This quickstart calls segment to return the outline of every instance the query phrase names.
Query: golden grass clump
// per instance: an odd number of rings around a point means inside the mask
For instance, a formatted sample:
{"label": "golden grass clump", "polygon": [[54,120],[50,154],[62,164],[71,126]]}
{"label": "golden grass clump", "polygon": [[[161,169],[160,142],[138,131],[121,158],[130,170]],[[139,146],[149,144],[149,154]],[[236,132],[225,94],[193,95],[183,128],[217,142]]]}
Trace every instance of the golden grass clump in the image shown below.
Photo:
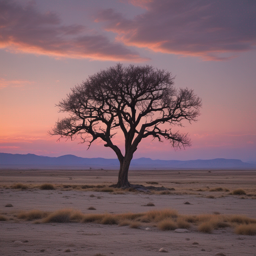
{"label": "golden grass clump", "polygon": [[5,216],[1,215],[0,216],[0,221],[7,221],[8,220]]}
{"label": "golden grass clump", "polygon": [[242,189],[236,189],[231,193],[234,195],[246,195],[246,192]]}
{"label": "golden grass clump", "polygon": [[35,210],[37,209],[25,212],[22,212],[17,215],[18,218],[20,219],[24,219],[28,221],[39,219],[41,219],[46,217],[50,214],[49,213],[39,210]]}
{"label": "golden grass clump", "polygon": [[183,228],[187,229],[190,228],[191,225],[190,224],[184,217],[178,217],[177,220],[177,224],[179,228]]}
{"label": "golden grass clump", "polygon": [[157,222],[161,221],[165,219],[171,218],[175,218],[179,215],[178,214],[176,210],[167,209],[163,209],[165,210],[156,210],[150,211],[146,213],[145,212],[145,217],[151,222]]}
{"label": "golden grass clump", "polygon": [[131,228],[135,228],[136,229],[140,227],[140,222],[135,221],[131,221],[130,225],[128,226]]}
{"label": "golden grass clump", "polygon": [[232,215],[234,216],[230,216],[229,219],[230,222],[238,224],[255,224],[256,222],[256,220],[254,219],[252,219],[242,215]]}
{"label": "golden grass clump", "polygon": [[22,184],[23,183],[19,183],[15,184],[11,187],[15,189],[20,189],[24,190],[28,189],[28,185]]}
{"label": "golden grass clump", "polygon": [[41,190],[54,190],[55,189],[54,185],[46,183],[47,184],[42,184],[40,187]]}
{"label": "golden grass clump", "polygon": [[116,216],[120,219],[118,220],[133,220],[138,219],[144,215],[143,213],[121,213],[123,214],[119,214]]}
{"label": "golden grass clump", "polygon": [[84,216],[82,220],[82,222],[86,223],[89,222],[95,222],[100,223],[100,222],[102,218],[102,214],[88,214],[84,215]]}
{"label": "golden grass clump", "polygon": [[171,219],[165,219],[161,221],[160,221],[157,226],[160,230],[166,231],[169,230],[173,230],[177,228],[177,226],[175,222]]}
{"label": "golden grass clump", "polygon": [[209,223],[211,224],[214,229],[225,228],[230,226],[230,224],[228,222],[227,218],[225,216],[217,215],[212,215],[210,219],[209,218]]}
{"label": "golden grass clump", "polygon": [[237,226],[235,230],[236,235],[237,234],[244,235],[256,235],[256,224],[244,224]]}
{"label": "golden grass clump", "polygon": [[101,220],[101,224],[110,225],[118,224],[118,219],[116,215],[112,214],[104,214]]}
{"label": "golden grass clump", "polygon": [[211,222],[205,222],[201,223],[198,227],[198,231],[206,233],[211,233],[213,230],[213,226]]}
{"label": "golden grass clump", "polygon": [[62,223],[76,221],[76,222],[79,221],[79,222],[83,220],[84,216],[80,211],[73,210],[71,209],[61,209],[49,214],[47,217],[42,220],[43,223],[47,223],[52,222]]}
{"label": "golden grass clump", "polygon": [[119,220],[119,221],[118,225],[121,226],[128,226],[133,222],[130,220],[124,219],[126,220]]}

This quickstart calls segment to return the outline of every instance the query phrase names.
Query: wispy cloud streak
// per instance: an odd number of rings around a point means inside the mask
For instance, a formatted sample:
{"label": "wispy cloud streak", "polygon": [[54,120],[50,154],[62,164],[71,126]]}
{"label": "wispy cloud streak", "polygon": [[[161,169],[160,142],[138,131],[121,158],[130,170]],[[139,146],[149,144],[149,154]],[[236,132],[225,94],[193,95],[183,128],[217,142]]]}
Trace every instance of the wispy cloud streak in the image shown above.
{"label": "wispy cloud streak", "polygon": [[30,85],[34,83],[33,81],[21,80],[8,80],[1,78],[0,79],[0,89],[2,89],[8,87],[24,87],[28,85]]}
{"label": "wispy cloud streak", "polygon": [[145,8],[145,13],[138,16],[131,20],[126,19],[124,16],[116,12],[112,9],[103,10],[97,17],[97,21],[104,22],[106,30],[114,32],[118,34],[117,39],[127,45],[150,49],[156,52],[159,52],[189,56],[198,56],[207,60],[221,60],[234,57],[236,53],[255,49],[256,43],[256,1],[244,0],[213,0],[195,0],[191,1],[183,0],[142,0],[138,1],[130,0],[132,4]]}

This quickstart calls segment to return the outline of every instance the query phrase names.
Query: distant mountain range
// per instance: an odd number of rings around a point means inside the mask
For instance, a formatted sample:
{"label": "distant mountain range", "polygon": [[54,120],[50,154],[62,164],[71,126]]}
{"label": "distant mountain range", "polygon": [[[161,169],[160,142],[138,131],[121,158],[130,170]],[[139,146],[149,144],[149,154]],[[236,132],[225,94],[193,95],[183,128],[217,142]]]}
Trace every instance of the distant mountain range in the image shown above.
{"label": "distant mountain range", "polygon": [[[32,154],[16,154],[0,153],[0,168],[18,168],[22,169],[27,168],[31,169],[35,168],[48,169],[52,168],[59,169],[91,169],[119,169],[119,163],[117,159],[93,158],[85,158],[79,157],[72,155],[66,155],[58,157],[39,156]],[[221,158],[206,160],[191,160],[187,161],[169,160],[153,160],[149,158],[140,158],[136,159],[133,159],[131,163],[131,169],[149,170],[158,169],[256,169],[256,163],[246,163],[236,159],[225,159]]]}

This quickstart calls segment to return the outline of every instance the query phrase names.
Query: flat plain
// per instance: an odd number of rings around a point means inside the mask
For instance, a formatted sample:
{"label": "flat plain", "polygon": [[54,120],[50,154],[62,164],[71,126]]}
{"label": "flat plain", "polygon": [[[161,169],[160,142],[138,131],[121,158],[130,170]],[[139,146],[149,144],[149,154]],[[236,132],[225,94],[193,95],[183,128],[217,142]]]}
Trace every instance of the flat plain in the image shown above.
{"label": "flat plain", "polygon": [[76,255],[100,256],[113,255],[158,255],[162,253],[169,255],[256,255],[256,171],[252,170],[176,170],[130,171],[129,179],[132,184],[139,184],[152,187],[142,192],[132,189],[121,190],[108,187],[117,181],[117,171],[109,170],[7,170],[1,169],[0,174],[0,250],[0,255]]}

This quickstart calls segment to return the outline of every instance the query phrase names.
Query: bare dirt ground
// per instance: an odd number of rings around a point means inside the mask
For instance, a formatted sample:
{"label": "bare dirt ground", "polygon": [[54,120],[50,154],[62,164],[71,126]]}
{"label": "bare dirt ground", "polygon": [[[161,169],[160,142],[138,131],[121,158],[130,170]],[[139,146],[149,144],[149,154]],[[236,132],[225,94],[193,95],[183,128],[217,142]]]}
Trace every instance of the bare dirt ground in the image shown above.
{"label": "bare dirt ground", "polygon": [[[182,256],[189,255],[256,255],[256,236],[236,234],[232,227],[215,229],[210,233],[203,233],[194,228],[189,228],[187,233],[178,233],[173,230],[169,231],[163,231],[154,226],[147,226],[147,224],[135,229],[127,226],[107,225],[92,223],[46,223],[36,224],[16,217],[22,211],[29,211],[35,209],[52,212],[61,209],[67,208],[79,210],[84,214],[94,213],[108,213],[115,214],[131,212],[136,213],[146,212],[151,210],[174,209],[183,215],[214,214],[242,215],[256,219],[256,171],[220,171],[197,170],[161,171],[130,171],[130,183],[135,184],[150,185],[159,187],[163,186],[170,189],[168,194],[162,194],[158,192],[143,193],[130,191],[120,191],[104,192],[97,188],[82,189],[80,185],[103,185],[108,186],[116,182],[118,171],[90,170],[0,170],[0,215],[5,217],[7,221],[0,221],[0,255],[86,255],[90,256],[125,255],[161,255],[160,248],[164,248],[166,255]],[[45,183],[54,184],[55,190],[41,190],[38,186]],[[15,189],[11,187],[18,182],[28,186],[26,189]],[[233,191],[239,188],[245,191],[245,195],[232,195]],[[96,210],[87,210],[93,206]],[[9,203],[13,207],[6,207]],[[145,205],[152,203],[151,207]],[[149,184],[153,182],[158,184]]]}

